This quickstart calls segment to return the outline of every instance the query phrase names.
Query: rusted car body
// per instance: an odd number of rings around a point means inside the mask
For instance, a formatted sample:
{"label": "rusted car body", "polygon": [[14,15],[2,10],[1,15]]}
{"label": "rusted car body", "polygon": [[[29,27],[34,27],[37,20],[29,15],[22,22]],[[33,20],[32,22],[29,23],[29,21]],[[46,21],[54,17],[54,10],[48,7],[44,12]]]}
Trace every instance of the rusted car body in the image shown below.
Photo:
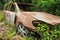
{"label": "rusted car body", "polygon": [[[26,34],[27,35],[28,32],[26,32],[26,33],[24,31],[23,29],[25,28],[34,31],[36,30],[36,27],[33,25],[33,23],[39,23],[37,22],[39,20],[40,21],[46,22],[46,23],[53,25],[60,23],[60,18],[54,15],[45,12],[29,12],[27,11],[27,12],[21,12],[20,9],[18,8],[18,5],[15,3],[16,9],[17,9],[17,12],[11,12],[11,11],[4,10],[4,16],[7,21],[7,22],[9,25],[10,23],[14,23],[17,29],[19,27],[20,28],[20,32],[24,36]],[[20,24],[21,24],[21,25]],[[24,33],[25,33],[25,34]]]}

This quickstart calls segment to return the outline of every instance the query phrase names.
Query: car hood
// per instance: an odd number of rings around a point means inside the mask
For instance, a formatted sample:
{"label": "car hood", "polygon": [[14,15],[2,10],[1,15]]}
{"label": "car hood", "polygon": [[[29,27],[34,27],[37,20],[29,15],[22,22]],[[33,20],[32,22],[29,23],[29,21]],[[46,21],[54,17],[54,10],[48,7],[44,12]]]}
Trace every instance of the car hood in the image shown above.
{"label": "car hood", "polygon": [[60,23],[60,18],[57,16],[44,12],[22,12],[24,13],[37,19],[41,21],[43,21],[52,25],[54,25]]}

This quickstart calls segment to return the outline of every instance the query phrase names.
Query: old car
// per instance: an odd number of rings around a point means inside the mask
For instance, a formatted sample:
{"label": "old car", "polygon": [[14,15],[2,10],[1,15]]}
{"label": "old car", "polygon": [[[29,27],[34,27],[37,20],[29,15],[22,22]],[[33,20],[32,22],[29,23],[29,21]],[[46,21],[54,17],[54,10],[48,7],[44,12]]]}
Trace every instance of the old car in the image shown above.
{"label": "old car", "polygon": [[[18,5],[17,3],[13,3],[13,4],[16,9],[17,10],[13,12],[9,10],[4,10],[3,13],[4,11],[4,16],[8,24],[14,23],[13,24],[15,25],[17,33],[21,34],[23,36],[27,36],[29,32],[29,30],[36,31],[36,24],[40,23],[38,22],[41,21],[45,22],[52,25],[54,25],[60,23],[60,18],[57,16],[44,12],[37,12],[25,11],[21,11],[21,10]],[[12,8],[13,8],[13,7],[12,6]]]}

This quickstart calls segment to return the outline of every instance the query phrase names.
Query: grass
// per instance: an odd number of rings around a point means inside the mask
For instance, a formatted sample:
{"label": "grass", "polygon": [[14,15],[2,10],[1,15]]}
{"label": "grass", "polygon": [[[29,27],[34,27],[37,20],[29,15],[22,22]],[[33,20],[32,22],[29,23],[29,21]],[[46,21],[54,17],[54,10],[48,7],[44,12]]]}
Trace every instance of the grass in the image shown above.
{"label": "grass", "polygon": [[0,11],[0,21],[3,21],[4,19],[4,17],[2,11]]}

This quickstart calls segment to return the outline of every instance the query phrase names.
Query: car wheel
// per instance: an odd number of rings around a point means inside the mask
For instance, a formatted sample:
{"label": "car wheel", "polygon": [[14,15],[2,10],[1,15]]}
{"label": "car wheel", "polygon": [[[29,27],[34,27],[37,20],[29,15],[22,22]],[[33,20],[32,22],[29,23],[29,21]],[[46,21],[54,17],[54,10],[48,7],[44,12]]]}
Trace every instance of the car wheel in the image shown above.
{"label": "car wheel", "polygon": [[22,35],[24,37],[28,35],[28,30],[25,26],[20,23],[18,23],[16,30],[17,33]]}

